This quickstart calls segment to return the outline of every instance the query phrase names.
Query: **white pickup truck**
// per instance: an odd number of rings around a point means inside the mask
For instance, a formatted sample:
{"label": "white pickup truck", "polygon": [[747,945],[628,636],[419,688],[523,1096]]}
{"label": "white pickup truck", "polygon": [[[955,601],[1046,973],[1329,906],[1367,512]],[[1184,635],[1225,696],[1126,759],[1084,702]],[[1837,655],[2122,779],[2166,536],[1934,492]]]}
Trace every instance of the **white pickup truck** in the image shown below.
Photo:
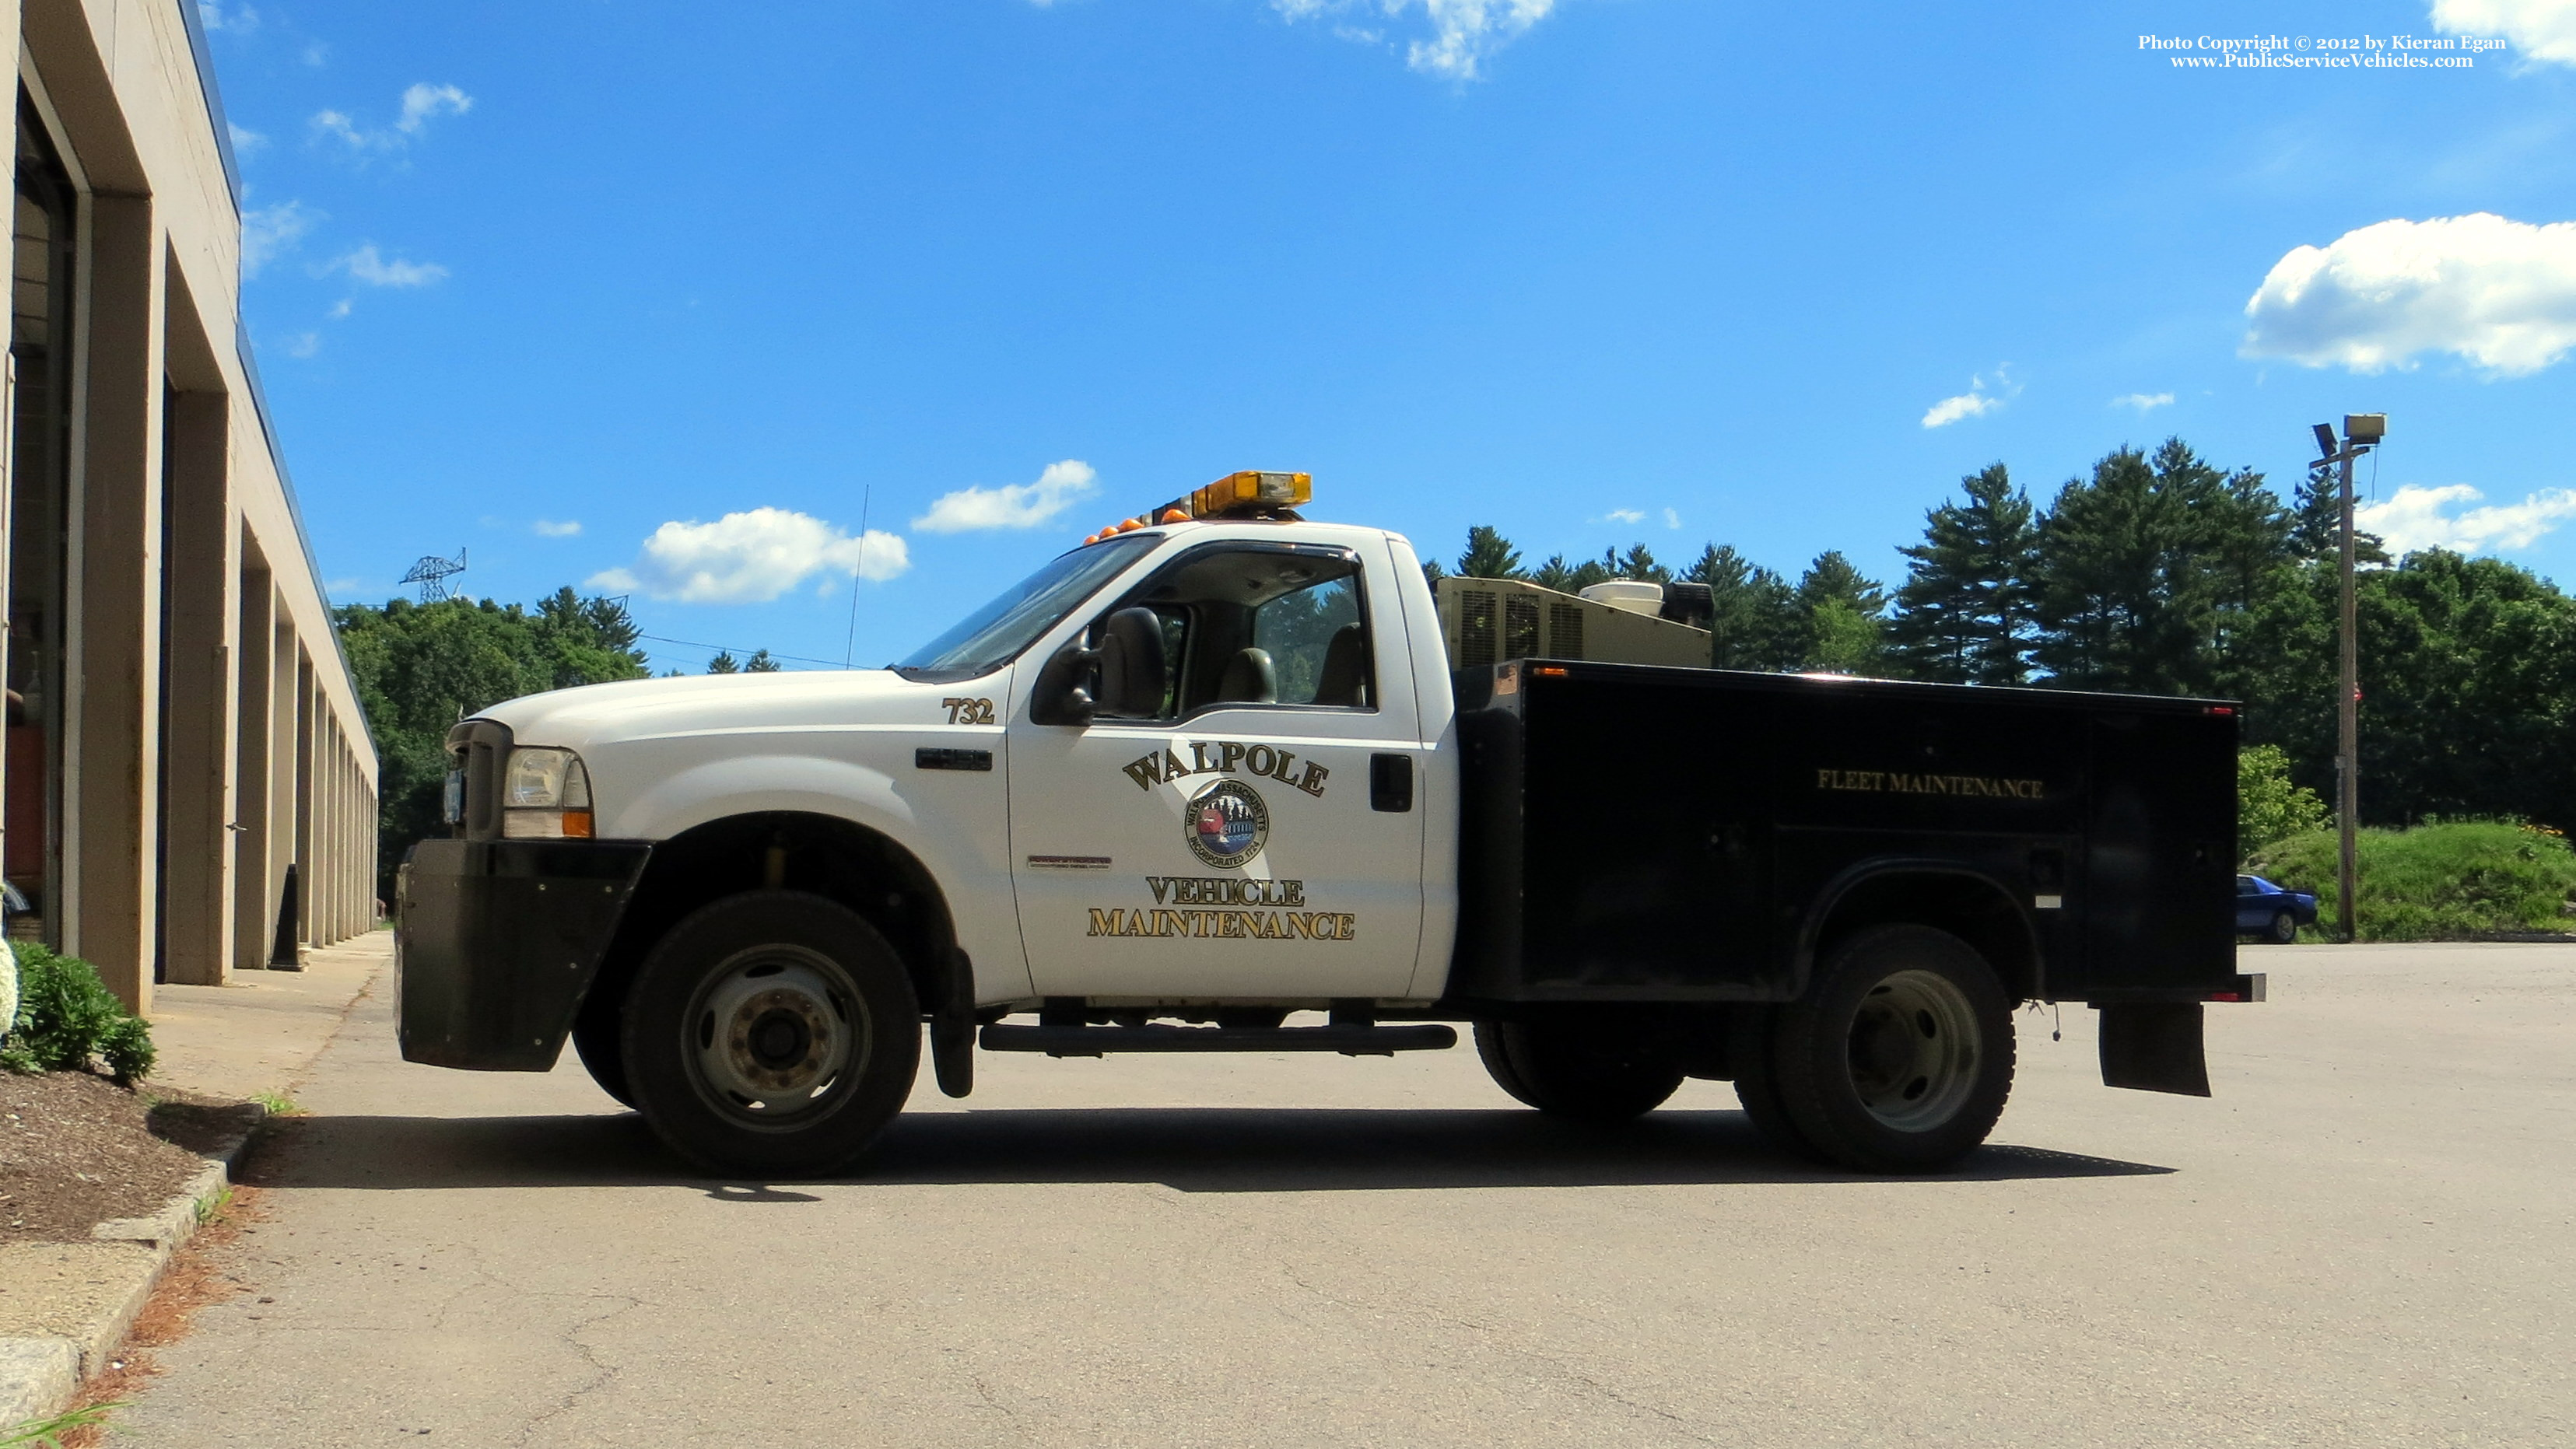
{"label": "white pickup truck", "polygon": [[[1737,673],[1586,658],[1579,602],[1522,586],[1427,579],[1407,540],[1382,530],[1301,520],[1305,474],[1241,473],[1091,537],[892,668],[634,681],[535,695],[489,709],[451,732],[450,837],[417,846],[400,885],[401,1043],[408,1060],[476,1070],[548,1071],[568,1035],[601,1087],[640,1110],[670,1147],[715,1172],[770,1178],[840,1172],[859,1158],[913,1091],[925,1029],[941,1089],[970,1092],[975,1051],[1318,1051],[1356,1056],[1454,1046],[1463,1021],[1500,1088],[1536,1109],[1607,1121],[1653,1109],[1687,1076],[1733,1080],[1750,1116],[1783,1145],[1868,1171],[1932,1170],[1982,1143],[2010,1091],[2016,1001],[2079,1001],[2099,1007],[2106,1082],[2206,1095],[2201,1003],[2260,999],[2261,979],[2233,969],[2234,705],[2209,702]],[[1689,627],[1651,620],[1667,654]]]}

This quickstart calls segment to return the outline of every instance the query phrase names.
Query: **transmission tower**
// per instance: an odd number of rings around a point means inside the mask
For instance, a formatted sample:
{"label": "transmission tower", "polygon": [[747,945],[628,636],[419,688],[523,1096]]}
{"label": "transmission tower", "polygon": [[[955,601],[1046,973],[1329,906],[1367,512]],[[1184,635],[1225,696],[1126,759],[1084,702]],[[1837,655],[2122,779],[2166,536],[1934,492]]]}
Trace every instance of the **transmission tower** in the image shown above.
{"label": "transmission tower", "polygon": [[399,582],[419,585],[419,601],[424,604],[446,600],[451,596],[445,582],[450,576],[466,571],[467,551],[462,547],[454,560],[433,556],[425,556],[419,559]]}

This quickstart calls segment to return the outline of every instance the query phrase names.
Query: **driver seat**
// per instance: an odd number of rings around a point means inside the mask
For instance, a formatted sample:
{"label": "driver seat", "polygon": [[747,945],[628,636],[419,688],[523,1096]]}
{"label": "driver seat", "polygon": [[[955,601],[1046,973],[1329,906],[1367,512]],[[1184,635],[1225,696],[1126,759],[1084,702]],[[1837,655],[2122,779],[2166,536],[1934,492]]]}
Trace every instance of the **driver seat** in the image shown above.
{"label": "driver seat", "polygon": [[1213,702],[1272,704],[1277,702],[1276,672],[1271,656],[1267,651],[1257,647],[1247,647],[1237,652],[1225,665]]}

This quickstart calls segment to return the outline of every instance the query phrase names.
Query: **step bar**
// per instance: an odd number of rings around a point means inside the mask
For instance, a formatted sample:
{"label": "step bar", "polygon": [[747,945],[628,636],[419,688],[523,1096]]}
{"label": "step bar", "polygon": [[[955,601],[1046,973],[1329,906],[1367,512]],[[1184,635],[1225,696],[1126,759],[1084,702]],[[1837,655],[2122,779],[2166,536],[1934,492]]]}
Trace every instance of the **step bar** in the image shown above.
{"label": "step bar", "polygon": [[1449,1049],[1458,1042],[1455,1028],[1440,1023],[1390,1026],[1335,1024],[1312,1027],[1193,1027],[1169,1025],[1119,1026],[1023,1025],[995,1024],[981,1028],[980,1045],[990,1051],[1040,1052],[1055,1057],[1095,1057],[1114,1052],[1195,1053],[1222,1052],[1336,1052],[1347,1056],[1390,1055],[1399,1051]]}

